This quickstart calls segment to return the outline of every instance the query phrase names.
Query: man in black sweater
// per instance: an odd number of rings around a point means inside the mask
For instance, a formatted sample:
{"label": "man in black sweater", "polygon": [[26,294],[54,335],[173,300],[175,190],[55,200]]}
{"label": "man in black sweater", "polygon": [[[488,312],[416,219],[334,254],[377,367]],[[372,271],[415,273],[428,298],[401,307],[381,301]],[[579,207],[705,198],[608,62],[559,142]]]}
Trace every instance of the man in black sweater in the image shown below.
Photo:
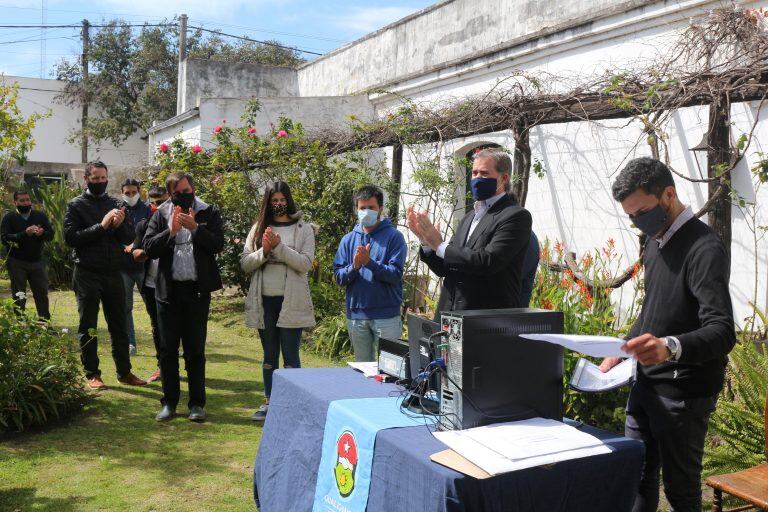
{"label": "man in black sweater", "polygon": [[106,386],[101,378],[96,337],[90,334],[96,329],[100,302],[103,306],[112,345],[112,356],[116,367],[119,383],[141,386],[147,383],[131,373],[125,307],[124,289],[120,271],[124,252],[123,247],[131,243],[134,237],[133,227],[119,201],[106,194],[108,169],[102,162],[91,162],[86,165],[85,174],[86,192],[68,202],[64,225],[65,242],[74,249],[74,264],[73,282],[80,319],[78,329],[82,360],[89,386],[93,389],[102,389]]}
{"label": "man in black sweater", "polygon": [[160,334],[160,354],[159,358],[163,390],[162,407],[155,417],[156,421],[168,421],[174,417],[180,397],[180,384],[178,359],[180,342],[183,347],[189,386],[189,420],[199,422],[205,421],[205,348],[211,292],[223,288],[215,257],[224,247],[223,220],[217,208],[204,202],[195,196],[192,176],[182,172],[174,172],[166,178],[166,187],[172,199],[159,207],[150,220],[143,242],[147,258],[158,258],[158,268],[155,280],[155,293]]}
{"label": "man in black sweater", "polygon": [[[639,316],[629,332],[624,350],[639,362],[637,380],[631,391],[628,402],[625,436],[644,441],[646,450],[642,480],[632,512],[656,512],[659,498],[659,473],[661,469],[666,497],[675,512],[699,511],[701,507],[701,464],[709,416],[714,411],[718,395],[723,385],[727,356],[736,340],[729,286],[730,261],[723,243],[714,231],[695,217],[691,210],[680,202],[670,170],[660,161],[648,157],[631,160],[617,178],[612,187],[613,195],[636,226],[648,236],[643,259],[645,271],[645,296]],[[605,372],[620,361],[609,357],[600,367]]]}
{"label": "man in black sweater", "polygon": [[41,211],[33,210],[29,192],[18,190],[12,194],[16,211],[7,213],[0,224],[0,237],[9,250],[6,264],[11,283],[12,296],[18,308],[23,312],[26,304],[26,285],[28,281],[35,300],[38,317],[46,320],[50,319],[48,295],[48,279],[45,262],[42,257],[44,243],[53,239],[53,232],[46,214]]}

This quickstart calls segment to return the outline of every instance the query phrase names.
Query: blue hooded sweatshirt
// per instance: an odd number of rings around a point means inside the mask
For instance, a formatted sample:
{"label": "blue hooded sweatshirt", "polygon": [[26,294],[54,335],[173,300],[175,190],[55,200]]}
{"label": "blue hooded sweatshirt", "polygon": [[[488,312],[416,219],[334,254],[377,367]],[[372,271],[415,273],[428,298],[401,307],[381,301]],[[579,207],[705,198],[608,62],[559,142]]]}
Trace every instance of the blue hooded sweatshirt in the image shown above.
{"label": "blue hooded sweatshirt", "polygon": [[[400,315],[403,298],[402,285],[402,278],[407,249],[403,235],[385,217],[371,233],[365,233],[361,225],[357,224],[354,229],[343,237],[334,260],[334,273],[336,282],[346,288],[347,319],[381,319],[392,318]],[[370,262],[356,270],[353,266],[353,259],[358,246],[370,245]]]}

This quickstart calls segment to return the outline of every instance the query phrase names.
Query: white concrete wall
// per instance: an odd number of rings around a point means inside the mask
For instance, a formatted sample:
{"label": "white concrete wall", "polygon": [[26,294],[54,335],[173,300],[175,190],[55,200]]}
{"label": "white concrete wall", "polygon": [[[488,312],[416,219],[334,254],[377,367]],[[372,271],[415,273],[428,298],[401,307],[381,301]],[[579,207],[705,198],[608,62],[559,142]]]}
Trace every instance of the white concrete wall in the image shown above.
{"label": "white concrete wall", "polygon": [[243,98],[269,96],[298,96],[297,73],[294,69],[267,65],[242,63],[234,63],[206,60],[188,59],[183,67],[183,96],[180,107],[182,113],[195,107],[205,98]]}
{"label": "white concrete wall", "polygon": [[[65,164],[81,164],[81,150],[79,142],[71,143],[66,140],[73,131],[79,127],[81,110],[58,103],[54,99],[65,85],[62,81],[22,77],[6,76],[4,81],[19,84],[19,106],[24,116],[28,116],[34,113],[43,113],[51,111],[51,116],[38,122],[33,134],[36,144],[28,156],[29,161],[44,162],[55,162]],[[100,159],[108,165],[131,166],[138,166],[146,163],[146,142],[137,134],[130,137],[117,148],[109,143],[93,144],[89,148],[89,160]]]}

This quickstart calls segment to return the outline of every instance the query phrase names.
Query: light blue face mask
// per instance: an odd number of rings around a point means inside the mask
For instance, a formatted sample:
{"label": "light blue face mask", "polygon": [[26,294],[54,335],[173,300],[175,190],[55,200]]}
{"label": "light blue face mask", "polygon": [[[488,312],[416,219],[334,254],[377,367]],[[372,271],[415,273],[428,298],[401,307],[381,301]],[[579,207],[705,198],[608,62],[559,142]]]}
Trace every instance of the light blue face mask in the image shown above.
{"label": "light blue face mask", "polygon": [[379,212],[371,209],[358,209],[357,213],[359,222],[363,227],[371,227],[375,225],[378,221],[379,217]]}

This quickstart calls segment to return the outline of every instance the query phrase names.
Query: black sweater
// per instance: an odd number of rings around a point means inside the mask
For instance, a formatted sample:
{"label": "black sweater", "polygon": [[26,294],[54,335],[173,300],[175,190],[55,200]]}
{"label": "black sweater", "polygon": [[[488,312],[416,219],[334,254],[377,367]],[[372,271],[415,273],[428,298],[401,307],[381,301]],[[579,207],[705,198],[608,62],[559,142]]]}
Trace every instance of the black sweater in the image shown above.
{"label": "black sweater", "polygon": [[[0,235],[3,243],[9,247],[8,257],[29,262],[37,262],[41,260],[44,242],[52,240],[54,234],[46,214],[40,211],[32,210],[27,220],[17,212],[9,212],[4,216],[0,225]],[[40,226],[44,231],[41,236],[34,235],[30,236],[26,234],[25,230],[32,225]]]}
{"label": "black sweater", "polygon": [[659,337],[674,336],[680,341],[682,352],[680,359],[650,366],[639,365],[638,383],[649,386],[662,396],[678,400],[716,395],[722,388],[727,357],[736,340],[729,284],[730,263],[725,248],[717,234],[700,220],[692,219],[684,224],[660,250],[657,240],[649,240],[644,256],[645,276],[645,297],[640,314],[630,331],[628,339],[646,333]]}

